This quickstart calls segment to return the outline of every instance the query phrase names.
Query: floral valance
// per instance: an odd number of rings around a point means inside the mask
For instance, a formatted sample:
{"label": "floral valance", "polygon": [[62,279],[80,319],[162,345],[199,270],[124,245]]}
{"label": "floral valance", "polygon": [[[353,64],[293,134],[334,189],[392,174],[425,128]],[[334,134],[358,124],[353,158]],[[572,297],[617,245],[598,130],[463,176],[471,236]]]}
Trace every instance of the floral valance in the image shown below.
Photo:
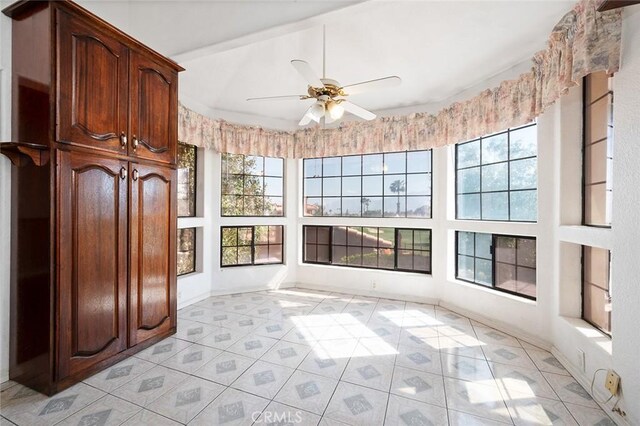
{"label": "floral valance", "polygon": [[582,0],[554,26],[546,48],[533,56],[531,72],[520,75],[517,79],[504,81],[496,88],[486,90],[468,100],[455,103],[435,114],[418,113],[404,116],[381,117],[371,121],[346,121],[336,128],[326,129],[319,127],[302,129],[294,132],[280,131],[235,124],[209,118],[194,112],[181,105],[179,109],[179,139],[184,142],[222,152],[296,158],[302,158],[404,150],[427,149],[456,143],[530,122],[551,105],[571,87],[579,84],[584,76],[600,70],[612,74],[619,70],[622,23],[621,9],[601,13],[596,11],[599,0]]}

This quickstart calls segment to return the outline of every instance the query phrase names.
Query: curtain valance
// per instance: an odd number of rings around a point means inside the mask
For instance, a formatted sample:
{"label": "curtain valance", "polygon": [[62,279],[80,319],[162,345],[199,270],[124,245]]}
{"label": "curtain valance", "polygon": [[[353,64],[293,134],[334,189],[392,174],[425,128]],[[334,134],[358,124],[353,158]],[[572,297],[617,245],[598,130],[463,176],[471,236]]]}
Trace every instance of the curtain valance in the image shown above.
{"label": "curtain valance", "polygon": [[324,129],[318,126],[293,132],[269,130],[258,127],[239,125],[203,116],[179,105],[179,141],[222,152],[296,158],[303,158],[404,150],[427,149],[456,143],[527,123],[533,120],[573,86],[580,84],[583,77],[593,72],[602,71],[612,74],[619,70],[622,23],[621,9],[597,13],[598,0],[581,0],[555,26],[549,38],[546,49],[533,55],[531,72],[521,74],[518,79],[504,81],[496,88],[486,90],[468,100],[455,103],[435,114],[418,113],[404,116],[380,117],[371,121],[346,121],[336,128]]}

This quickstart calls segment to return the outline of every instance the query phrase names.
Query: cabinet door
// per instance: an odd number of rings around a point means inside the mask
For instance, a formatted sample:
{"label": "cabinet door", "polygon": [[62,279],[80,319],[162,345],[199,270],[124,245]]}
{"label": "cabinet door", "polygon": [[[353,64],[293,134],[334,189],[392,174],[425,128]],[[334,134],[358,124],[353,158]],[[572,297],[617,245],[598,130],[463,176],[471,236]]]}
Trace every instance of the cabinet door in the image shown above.
{"label": "cabinet door", "polygon": [[145,56],[131,51],[131,73],[130,77],[131,97],[131,142],[129,154],[136,157],[175,164],[177,144],[177,72],[169,68],[161,66]]}
{"label": "cabinet door", "polygon": [[79,19],[58,10],[57,35],[58,39],[57,72],[58,77],[57,106],[57,140],[61,142],[126,153],[126,142],[128,111],[128,48],[113,38],[101,33]]}
{"label": "cabinet door", "polygon": [[57,259],[59,270],[59,284],[57,290],[58,334],[58,379],[73,374],[124,350],[127,346],[127,163],[119,160],[72,152],[58,151],[57,190],[58,215],[57,238],[58,242]]}
{"label": "cabinet door", "polygon": [[130,302],[129,319],[130,323],[129,342],[130,346],[168,331],[176,325],[176,235],[177,229],[176,206],[176,171],[167,167],[142,165],[131,163],[132,175],[130,226]]}

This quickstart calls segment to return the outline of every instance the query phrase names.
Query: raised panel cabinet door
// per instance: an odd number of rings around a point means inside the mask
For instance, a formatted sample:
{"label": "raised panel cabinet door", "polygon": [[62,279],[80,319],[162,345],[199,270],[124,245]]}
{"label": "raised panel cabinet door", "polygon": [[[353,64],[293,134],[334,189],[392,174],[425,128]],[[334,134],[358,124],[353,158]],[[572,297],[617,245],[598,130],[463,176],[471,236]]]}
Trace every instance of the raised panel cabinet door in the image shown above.
{"label": "raised panel cabinet door", "polygon": [[128,193],[128,162],[103,157],[72,152],[57,151],[57,195],[58,211],[57,238],[58,244],[57,259],[59,278],[56,299],[58,316],[57,329],[58,343],[58,379],[83,370],[120,352],[127,348],[127,295]]}
{"label": "raised panel cabinet door", "polygon": [[175,164],[177,148],[177,72],[167,67],[162,66],[143,55],[131,51],[131,72],[130,76],[131,102],[131,140],[129,155],[141,158]]}
{"label": "raised panel cabinet door", "polygon": [[118,152],[127,153],[128,87],[128,62],[129,50],[124,44],[96,30],[81,20],[61,11],[57,11],[57,22],[58,52],[57,57],[57,141]]}
{"label": "raised panel cabinet door", "polygon": [[130,245],[130,268],[129,345],[133,346],[149,338],[168,332],[176,326],[176,235],[177,231],[176,188],[176,171],[170,168],[161,166],[153,166],[131,163]]}

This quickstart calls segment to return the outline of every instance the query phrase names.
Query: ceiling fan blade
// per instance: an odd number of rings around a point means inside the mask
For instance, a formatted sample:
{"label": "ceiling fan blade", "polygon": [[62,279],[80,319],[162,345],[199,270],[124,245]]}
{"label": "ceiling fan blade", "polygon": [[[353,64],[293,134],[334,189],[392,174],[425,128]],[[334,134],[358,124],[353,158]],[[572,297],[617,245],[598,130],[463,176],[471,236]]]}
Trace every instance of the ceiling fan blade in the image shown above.
{"label": "ceiling fan blade", "polygon": [[304,126],[308,124],[312,121],[312,118],[307,114],[305,114],[302,118],[298,124],[300,126]]}
{"label": "ceiling fan blade", "polygon": [[308,63],[304,61],[300,60],[292,60],[291,63],[294,67],[308,83],[310,86],[318,88],[324,87],[324,85]]}
{"label": "ceiling fan blade", "polygon": [[399,85],[401,81],[400,77],[393,76],[382,78],[353,84],[341,87],[349,95],[361,93],[368,91],[381,89],[395,86]]}
{"label": "ceiling fan blade", "polygon": [[346,111],[357,116],[366,120],[372,120],[376,118],[375,114],[363,108],[348,101],[343,101],[339,103],[344,109]]}
{"label": "ceiling fan blade", "polygon": [[247,98],[247,101],[260,101],[281,100],[302,100],[308,98],[308,96],[306,95],[285,95],[283,96],[275,96],[263,97]]}

